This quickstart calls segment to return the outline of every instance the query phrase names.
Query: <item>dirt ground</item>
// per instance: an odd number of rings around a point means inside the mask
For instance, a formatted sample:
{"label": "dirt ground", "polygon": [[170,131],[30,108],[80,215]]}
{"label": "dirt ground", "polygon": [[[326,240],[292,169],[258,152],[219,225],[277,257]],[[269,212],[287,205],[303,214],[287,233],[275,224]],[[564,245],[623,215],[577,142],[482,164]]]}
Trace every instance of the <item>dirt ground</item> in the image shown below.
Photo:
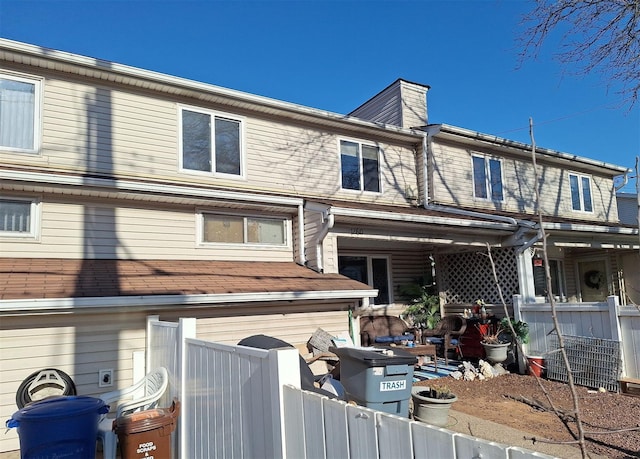
{"label": "dirt ground", "polygon": [[[509,374],[482,381],[465,381],[446,378],[421,382],[416,384],[438,387],[447,386],[459,399],[453,406],[455,410],[512,427],[531,434],[536,440],[571,441],[578,431],[575,419],[570,414],[573,408],[573,400],[567,384],[548,380],[540,379],[542,385],[549,395],[553,404],[564,416],[562,421],[554,414],[544,393],[533,376],[527,375]],[[640,397],[607,392],[603,393],[576,385],[587,451],[614,459],[640,458]],[[622,432],[616,433],[598,434],[617,430]]]}

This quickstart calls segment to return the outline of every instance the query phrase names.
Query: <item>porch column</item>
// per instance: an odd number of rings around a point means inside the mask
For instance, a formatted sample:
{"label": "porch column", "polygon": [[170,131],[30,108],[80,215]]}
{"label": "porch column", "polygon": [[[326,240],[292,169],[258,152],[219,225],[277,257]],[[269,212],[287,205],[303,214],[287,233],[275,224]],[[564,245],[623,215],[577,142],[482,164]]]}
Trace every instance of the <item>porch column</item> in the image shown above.
{"label": "porch column", "polygon": [[529,250],[525,250],[517,254],[518,279],[520,295],[521,295],[523,304],[535,302],[535,290],[532,260],[532,252]]}

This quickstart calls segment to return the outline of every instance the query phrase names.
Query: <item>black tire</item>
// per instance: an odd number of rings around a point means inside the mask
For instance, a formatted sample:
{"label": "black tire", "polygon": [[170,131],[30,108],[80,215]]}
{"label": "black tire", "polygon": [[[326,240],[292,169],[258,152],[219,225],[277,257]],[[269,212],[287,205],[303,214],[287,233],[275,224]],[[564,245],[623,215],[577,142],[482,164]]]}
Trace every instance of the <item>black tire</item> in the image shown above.
{"label": "black tire", "polygon": [[[76,395],[76,388],[72,379],[64,372],[57,369],[49,368],[34,372],[25,379],[20,385],[16,394],[16,404],[20,410],[28,404],[34,401],[40,400],[48,396],[61,395]],[[30,387],[35,383],[34,387]]]}

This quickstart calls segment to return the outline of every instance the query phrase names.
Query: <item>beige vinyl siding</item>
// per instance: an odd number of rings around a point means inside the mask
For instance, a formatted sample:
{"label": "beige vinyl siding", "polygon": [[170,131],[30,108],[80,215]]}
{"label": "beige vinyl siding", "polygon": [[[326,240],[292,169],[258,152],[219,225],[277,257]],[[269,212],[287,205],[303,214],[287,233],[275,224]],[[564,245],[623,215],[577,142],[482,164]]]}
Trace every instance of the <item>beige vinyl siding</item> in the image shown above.
{"label": "beige vinyl siding", "polygon": [[[252,308],[247,307],[228,309],[212,314],[219,315],[213,318],[210,312],[200,317],[198,310],[188,316],[197,318],[197,338],[228,344],[236,344],[242,339],[253,335],[262,334],[283,340],[295,346],[306,344],[309,339],[319,327],[331,334],[349,331],[348,314],[348,304],[331,304],[328,310],[326,305],[318,305],[310,304],[303,307],[310,312],[302,312],[299,305],[291,307],[277,307],[278,313],[268,313],[268,307],[263,306]],[[162,314],[161,320],[176,320],[175,316]]]}
{"label": "beige vinyl siding", "polygon": [[288,247],[259,247],[244,244],[239,250],[238,245],[198,245],[196,237],[196,209],[192,207],[182,210],[147,207],[124,207],[122,202],[116,207],[100,204],[48,201],[44,199],[42,203],[40,242],[22,241],[16,238],[0,238],[0,250],[4,256],[27,257],[39,256],[49,258],[166,259],[210,259],[244,261],[260,260],[265,261],[293,261],[291,224],[287,235]]}
{"label": "beige vinyl siding", "polygon": [[[278,124],[268,120],[251,118],[246,120],[247,166],[247,180],[251,188],[266,191],[284,192],[295,195],[303,194],[310,197],[332,196],[338,199],[355,200],[361,202],[374,202],[401,205],[408,205],[406,194],[407,184],[415,187],[416,174],[413,150],[405,146],[381,144],[372,139],[331,134],[304,127]],[[382,187],[382,193],[359,192],[351,190],[341,190],[339,139],[351,140],[381,147],[380,164]]]}
{"label": "beige vinyl siding", "polygon": [[[103,174],[120,178],[144,178],[191,184],[213,185],[245,190],[256,190],[294,195],[324,196],[331,195],[344,199],[402,205],[406,203],[406,182],[415,185],[415,168],[412,146],[382,144],[371,138],[354,138],[303,125],[284,123],[272,118],[241,113],[236,114],[187,99],[172,99],[168,96],[105,85],[93,87],[94,81],[62,80],[55,74],[45,73],[43,108],[43,146],[40,155],[20,155],[0,153],[0,161],[6,164],[46,166],[52,170]],[[185,172],[179,172],[179,107],[195,107],[238,118],[243,122],[245,146],[245,178]],[[349,138],[381,147],[382,194],[345,192],[340,190],[339,138]]]}
{"label": "beige vinyl siding", "polygon": [[304,213],[304,231],[306,252],[305,253],[308,267],[312,269],[317,270],[319,266],[318,253],[316,243],[319,233],[322,227],[322,220],[320,212],[316,212],[305,210]]}
{"label": "beige vinyl siding", "polygon": [[[434,172],[432,176],[432,202],[441,204],[511,212],[534,214],[535,210],[534,170],[530,161],[516,159],[488,151],[467,149],[435,140],[432,145],[434,164]],[[572,218],[593,222],[617,223],[617,211],[610,178],[577,172],[591,177],[591,189],[594,212],[576,212],[571,209],[571,195],[568,174],[575,171],[564,169],[546,162],[542,159],[538,159],[538,172],[542,185],[539,190],[541,199],[540,205],[544,214],[548,216]],[[473,176],[472,155],[501,159],[504,201],[500,202],[482,199],[473,199]]]}
{"label": "beige vinyl siding", "polygon": [[[0,418],[7,420],[18,408],[15,403],[16,393],[22,381],[34,372],[49,368],[58,369],[68,374],[73,380],[79,395],[95,396],[112,390],[130,385],[133,377],[133,352],[145,350],[145,315],[141,313],[105,314],[87,314],[3,317],[0,322],[0,369]],[[19,444],[16,429],[12,429],[0,437],[0,451],[18,450]],[[114,387],[98,388],[98,374],[100,369],[114,369]]]}
{"label": "beige vinyl siding", "polygon": [[383,123],[408,128],[413,128],[427,125],[427,113],[426,98],[427,86],[418,85],[402,80],[398,80],[352,112],[349,115],[374,122]]}
{"label": "beige vinyl siding", "polygon": [[329,233],[326,237],[323,244],[322,251],[323,255],[324,271],[326,273],[339,273],[338,256],[338,239],[334,234]]}
{"label": "beige vinyl siding", "polygon": [[177,115],[175,104],[168,101],[105,87],[96,88],[87,84],[48,79],[45,83],[43,118],[43,144],[42,155],[46,156],[51,166],[70,170],[105,171],[136,176],[176,174],[177,168]]}
{"label": "beige vinyl siding", "polygon": [[626,194],[626,192],[624,196],[617,196],[617,205],[619,217],[620,222],[624,224],[633,225],[638,225],[639,212],[638,203],[636,196],[630,193]]}
{"label": "beige vinyl siding", "polygon": [[427,124],[426,89],[424,86],[414,85],[406,82],[402,82],[402,127],[409,128],[416,128],[424,126]]}
{"label": "beige vinyl siding", "polygon": [[401,91],[400,86],[397,84],[387,88],[350,113],[349,115],[374,122],[378,122],[398,126],[402,126],[402,118]]}

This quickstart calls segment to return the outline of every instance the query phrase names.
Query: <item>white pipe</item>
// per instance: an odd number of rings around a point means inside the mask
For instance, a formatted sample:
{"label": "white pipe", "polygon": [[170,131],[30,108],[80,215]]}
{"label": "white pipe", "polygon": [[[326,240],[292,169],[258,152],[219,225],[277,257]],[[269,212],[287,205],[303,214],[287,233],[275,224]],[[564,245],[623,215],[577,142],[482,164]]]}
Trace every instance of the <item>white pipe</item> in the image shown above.
{"label": "white pipe", "polygon": [[298,204],[298,234],[299,246],[298,263],[302,266],[306,266],[305,243],[304,220],[304,211],[303,204]]}
{"label": "white pipe", "polygon": [[315,240],[316,248],[317,266],[320,273],[324,273],[324,266],[322,249],[322,245],[325,238],[328,233],[333,227],[335,223],[335,218],[328,208],[326,211],[322,213],[322,216],[324,223]]}

